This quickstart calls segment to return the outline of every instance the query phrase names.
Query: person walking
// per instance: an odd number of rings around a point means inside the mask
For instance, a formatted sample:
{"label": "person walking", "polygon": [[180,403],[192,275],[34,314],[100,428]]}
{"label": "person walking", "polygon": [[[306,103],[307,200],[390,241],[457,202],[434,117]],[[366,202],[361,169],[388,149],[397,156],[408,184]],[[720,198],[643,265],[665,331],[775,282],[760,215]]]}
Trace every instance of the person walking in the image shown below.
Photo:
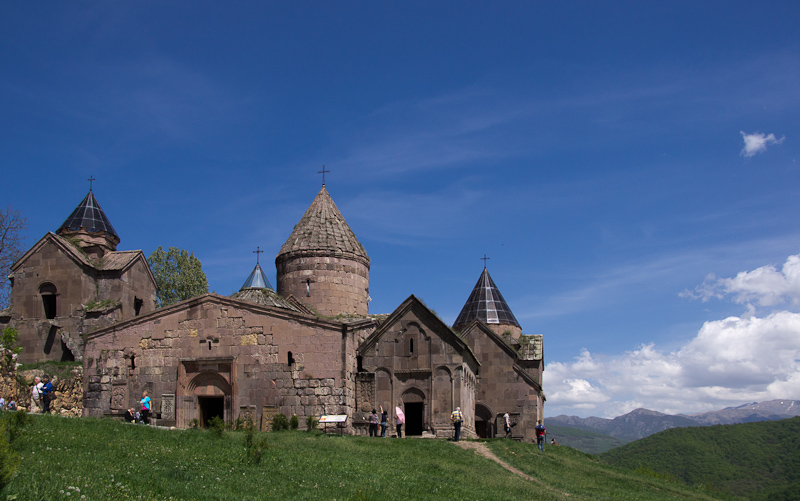
{"label": "person walking", "polygon": [[384,439],[386,435],[386,431],[388,420],[388,412],[381,407],[383,406],[380,407],[381,413],[380,422],[381,432],[380,436]]}
{"label": "person walking", "polygon": [[43,385],[39,376],[34,377],[34,383],[32,388],[31,403],[30,408],[31,412],[41,412],[42,409],[41,392]]}
{"label": "person walking", "polygon": [[140,399],[141,407],[141,419],[144,424],[149,424],[149,415],[151,407],[151,398],[147,395],[147,391],[143,391],[141,401]]}
{"label": "person walking", "polygon": [[50,413],[50,404],[53,398],[53,393],[54,391],[53,386],[48,375],[43,375],[42,379],[43,385],[40,390],[42,403],[42,411],[45,415]]}
{"label": "person walking", "polygon": [[369,437],[378,437],[378,429],[379,417],[376,410],[373,408],[369,417]]}
{"label": "person walking", "polygon": [[540,451],[543,452],[544,448],[544,443],[546,439],[546,429],[541,420],[539,420],[535,428],[536,435],[537,439],[537,444]]}
{"label": "person walking", "polygon": [[508,413],[506,412],[503,417],[504,421],[504,424],[505,438],[510,438],[511,436],[511,426],[510,417]]}
{"label": "person walking", "polygon": [[454,441],[458,442],[460,438],[461,427],[463,422],[463,415],[459,406],[451,414],[451,420],[454,426]]}
{"label": "person walking", "polygon": [[396,415],[396,430],[397,438],[402,438],[402,428],[405,421],[405,417],[403,412],[400,407],[396,407],[395,411]]}

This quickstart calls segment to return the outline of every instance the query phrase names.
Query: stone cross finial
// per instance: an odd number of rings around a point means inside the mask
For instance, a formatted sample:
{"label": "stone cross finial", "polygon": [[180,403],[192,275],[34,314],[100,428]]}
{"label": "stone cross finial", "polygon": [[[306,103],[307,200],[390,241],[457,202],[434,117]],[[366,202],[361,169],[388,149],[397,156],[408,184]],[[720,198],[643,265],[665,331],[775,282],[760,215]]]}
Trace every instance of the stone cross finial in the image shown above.
{"label": "stone cross finial", "polygon": [[90,175],[90,178],[88,180],[90,183],[90,191],[92,191],[92,184],[94,180],[97,180]]}
{"label": "stone cross finial", "polygon": [[330,170],[326,170],[324,164],[323,167],[321,171],[318,171],[319,174],[320,172],[323,176],[323,180],[322,185],[325,186],[325,174],[326,172],[330,172]]}
{"label": "stone cross finial", "polygon": [[490,258],[485,255],[487,254],[484,254],[484,257],[480,259],[484,260],[484,267],[486,270],[486,261],[490,259]]}
{"label": "stone cross finial", "polygon": [[266,251],[260,251],[260,246],[257,246],[257,250],[252,252],[257,254],[257,264],[259,264],[259,255],[260,253],[264,253]]}

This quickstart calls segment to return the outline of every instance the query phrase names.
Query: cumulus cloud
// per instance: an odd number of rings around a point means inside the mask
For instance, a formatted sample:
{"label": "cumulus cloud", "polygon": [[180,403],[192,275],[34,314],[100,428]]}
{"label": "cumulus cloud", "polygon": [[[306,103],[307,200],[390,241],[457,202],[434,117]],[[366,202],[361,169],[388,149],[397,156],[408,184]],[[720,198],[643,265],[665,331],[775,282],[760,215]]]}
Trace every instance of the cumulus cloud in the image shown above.
{"label": "cumulus cloud", "polygon": [[788,257],[780,270],[771,265],[763,266],[751,271],[742,271],[732,278],[718,278],[712,274],[707,276],[703,283],[692,291],[685,290],[679,294],[683,297],[699,299],[705,302],[712,298],[722,299],[729,296],[738,304],[757,304],[761,306],[772,306],[788,303],[795,306],[800,305],[800,254]]}
{"label": "cumulus cloud", "polygon": [[740,131],[744,141],[744,146],[740,153],[743,157],[751,157],[759,153],[766,151],[768,144],[781,144],[785,139],[785,135],[778,140],[772,132],[768,135],[756,132],[752,134],[748,134],[743,131]]}
{"label": "cumulus cloud", "polygon": [[546,367],[544,386],[549,397],[545,408],[548,415],[571,414],[614,417],[642,407],[666,413],[692,413],[718,409],[751,401],[763,401],[775,399],[800,399],[800,314],[783,311],[761,318],[745,318],[733,317],[705,323],[695,338],[678,350],[666,353],[649,344],[617,356],[596,356],[585,350],[571,363],[552,362]]}

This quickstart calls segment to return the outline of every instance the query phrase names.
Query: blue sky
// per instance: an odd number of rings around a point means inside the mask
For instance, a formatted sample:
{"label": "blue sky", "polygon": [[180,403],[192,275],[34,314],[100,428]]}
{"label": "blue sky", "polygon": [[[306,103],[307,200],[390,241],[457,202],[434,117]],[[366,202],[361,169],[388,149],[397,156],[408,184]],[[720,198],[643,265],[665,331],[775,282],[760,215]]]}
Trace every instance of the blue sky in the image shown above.
{"label": "blue sky", "polygon": [[121,237],[120,249],[142,249],[147,256],[160,245],[191,249],[201,260],[212,290],[225,295],[237,291],[254,266],[257,245],[274,284],[274,257],[320,188],[323,163],[328,190],[371,257],[371,313],[389,312],[413,292],[448,322],[454,321],[480,274],[486,253],[489,271],[527,333],[545,335],[545,415],[568,414],[612,417],[641,406],[664,412],[697,412],[769,398],[800,399],[800,244],[798,140],[800,133],[800,39],[794,32],[800,9],[796,2],[511,2],[160,2],[117,2],[6,3],[0,16],[3,202],[27,216],[29,244],[58,227],[88,191],[88,177],[95,176],[94,193]]}

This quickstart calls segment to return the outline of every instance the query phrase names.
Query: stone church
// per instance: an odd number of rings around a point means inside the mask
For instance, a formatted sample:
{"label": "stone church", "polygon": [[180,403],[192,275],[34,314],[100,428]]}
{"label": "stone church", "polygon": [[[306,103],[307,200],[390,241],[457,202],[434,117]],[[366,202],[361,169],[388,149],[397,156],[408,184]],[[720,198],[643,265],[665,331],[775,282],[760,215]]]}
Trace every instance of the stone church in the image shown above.
{"label": "stone church", "polygon": [[323,185],[275,259],[278,279],[274,290],[258,262],[240,290],[229,297],[210,293],[155,310],[156,283],[142,251],[116,251],[120,239],[91,191],[55,233],[47,233],[11,267],[11,306],[0,313],[0,328],[10,324],[20,332],[23,362],[46,360],[82,360],[84,368],[84,416],[114,416],[135,405],[145,389],[152,398],[158,423],[183,428],[220,416],[227,422],[250,418],[267,430],[274,414],[297,415],[304,424],[306,416],[348,415],[343,432],[366,435],[369,410],[402,408],[406,416],[405,435],[451,436],[450,413],[458,406],[463,410],[465,436],[491,437],[502,433],[502,415],[508,411],[514,423],[513,438],[532,441],[535,422],[543,417],[543,336],[525,335],[485,267],[452,328],[448,325],[412,294],[390,314],[369,315],[369,279],[370,259]]}

